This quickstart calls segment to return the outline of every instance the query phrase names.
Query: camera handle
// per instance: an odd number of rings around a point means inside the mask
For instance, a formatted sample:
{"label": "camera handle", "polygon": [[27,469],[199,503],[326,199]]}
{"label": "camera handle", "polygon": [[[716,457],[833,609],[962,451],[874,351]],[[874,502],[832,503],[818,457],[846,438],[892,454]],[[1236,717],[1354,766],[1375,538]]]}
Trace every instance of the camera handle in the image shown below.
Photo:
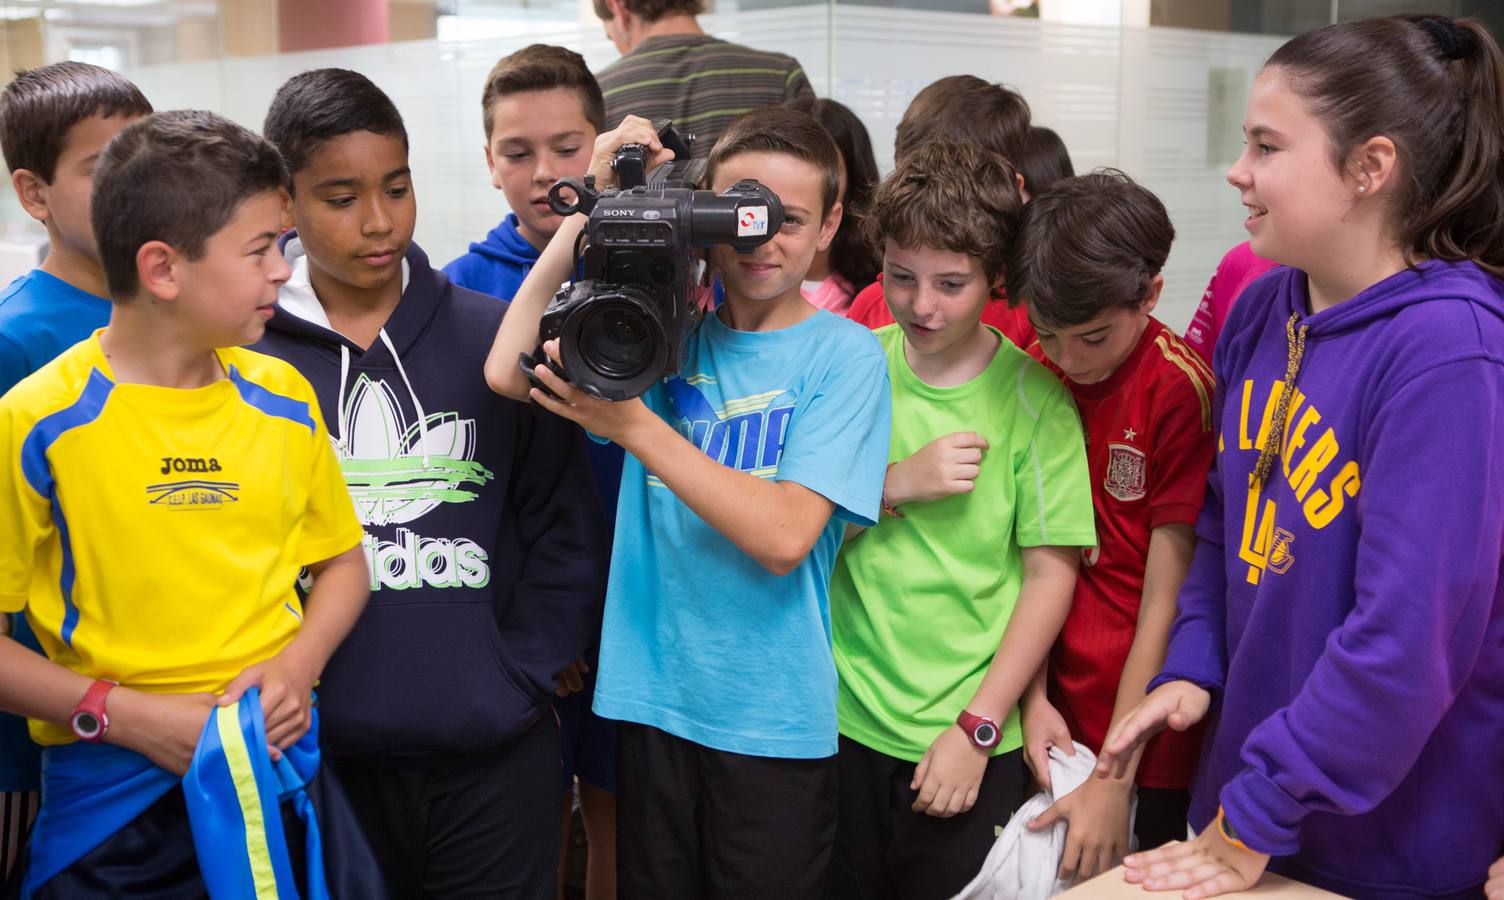
{"label": "camera handle", "polygon": [[[595,188],[595,179],[592,174],[582,177],[572,176],[560,179],[549,189],[548,198],[550,208],[558,215],[565,216],[581,213],[589,215],[602,195]],[[574,200],[570,200],[565,196],[566,191],[574,195]]]}
{"label": "camera handle", "polygon": [[548,357],[540,344],[532,356],[526,353],[519,353],[518,363],[531,386],[538,389],[544,394],[553,400],[562,402],[562,398],[542,383],[535,374],[536,366],[545,365],[559,377],[566,382],[571,382],[566,373]]}

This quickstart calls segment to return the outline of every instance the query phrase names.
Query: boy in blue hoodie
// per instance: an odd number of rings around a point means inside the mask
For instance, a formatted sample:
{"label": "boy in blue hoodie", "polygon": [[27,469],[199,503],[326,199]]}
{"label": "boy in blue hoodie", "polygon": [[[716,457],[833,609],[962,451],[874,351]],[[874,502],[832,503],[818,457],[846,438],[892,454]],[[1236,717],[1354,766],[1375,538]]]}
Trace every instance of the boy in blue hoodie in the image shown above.
{"label": "boy in blue hoodie", "polygon": [[[443,268],[454,284],[510,301],[563,219],[548,207],[547,192],[561,177],[585,176],[596,136],[604,127],[604,102],[600,88],[581,55],[562,47],[536,43],[500,59],[489,73],[481,98],[482,123],[486,137],[485,158],[493,186],[501,190],[511,211],[484,239]],[[566,790],[562,855],[566,855],[574,781],[578,776],[581,811],[590,846],[586,893],[596,898],[614,881],[615,766],[615,724],[593,715],[595,645],[592,650],[566,673],[555,708],[560,720]],[[596,481],[609,535],[614,524],[623,457],[620,447],[587,442],[586,450]]]}
{"label": "boy in blue hoodie", "polygon": [[390,99],[363,75],[325,68],[294,76],[277,92],[263,130],[282,149],[292,175],[292,231],[282,241],[293,270],[259,349],[293,363],[315,386],[361,523],[370,570],[371,604],[325,672],[319,693],[329,747],[394,895],[447,897],[480,893],[553,898],[558,850],[559,736],[549,709],[559,671],[583,653],[599,613],[605,557],[600,514],[578,430],[559,418],[492,394],[478,374],[506,304],[450,284],[411,240],[416,214],[405,127]]}
{"label": "boy in blue hoodie", "polygon": [[547,192],[562,177],[586,175],[596,135],[605,129],[604,103],[599,85],[580,55],[563,47],[535,43],[499,60],[488,75],[481,99],[483,125],[486,137],[485,158],[493,187],[501,190],[511,211],[481,242],[471,244],[469,251],[443,267],[454,284],[510,301],[563,219],[548,207]]}
{"label": "boy in blue hoodie", "polygon": [[[0,395],[63,351],[108,323],[110,307],[89,216],[93,166],[104,145],[129,122],[153,110],[136,86],[113,71],[71,60],[17,74],[0,95],[0,142],[18,201],[26,212],[47,227],[48,253],[40,267],[14,280],[0,295]],[[0,886],[24,850],[26,832],[35,813],[40,782],[40,751],[27,737],[24,719],[0,714]],[[8,631],[25,646],[41,651],[22,616],[10,622],[0,614],[0,635]]]}

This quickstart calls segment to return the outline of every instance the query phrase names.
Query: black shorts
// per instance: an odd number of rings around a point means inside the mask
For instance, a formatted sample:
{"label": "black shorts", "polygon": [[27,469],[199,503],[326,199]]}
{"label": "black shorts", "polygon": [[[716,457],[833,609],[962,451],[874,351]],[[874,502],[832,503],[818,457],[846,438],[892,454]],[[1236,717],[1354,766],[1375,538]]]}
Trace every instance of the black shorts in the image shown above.
{"label": "black shorts", "polygon": [[976,876],[1002,829],[1026,798],[1028,778],[1020,749],[992,757],[988,762],[975,804],[969,811],[946,819],[911,811],[918,792],[910,787],[916,763],[891,757],[842,736],[839,742],[839,822],[828,896],[832,898],[903,898],[950,898]]}
{"label": "black shorts", "polygon": [[548,715],[492,753],[460,758],[424,768],[396,768],[336,758],[339,774],[394,896],[401,898],[555,898],[560,842],[560,806],[563,795],[560,783],[559,731],[553,714]]}
{"label": "black shorts", "polygon": [[670,898],[766,898],[818,900],[822,895],[836,827],[836,759],[786,759],[751,756],[708,748],[644,725],[621,722],[618,728],[618,893],[623,900]]}

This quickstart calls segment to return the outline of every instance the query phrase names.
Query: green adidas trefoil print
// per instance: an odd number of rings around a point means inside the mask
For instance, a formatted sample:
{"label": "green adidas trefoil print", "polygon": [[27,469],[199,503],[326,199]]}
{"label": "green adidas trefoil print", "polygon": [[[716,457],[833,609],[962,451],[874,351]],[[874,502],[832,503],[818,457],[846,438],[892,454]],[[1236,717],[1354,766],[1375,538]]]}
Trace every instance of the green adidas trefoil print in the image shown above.
{"label": "green adidas trefoil print", "polygon": [[[395,393],[383,380],[374,380],[361,373],[344,399],[346,436],[334,439],[340,466],[363,526],[411,523],[443,503],[472,502],[479,494],[474,490],[495,476],[474,460],[476,431],[474,419],[462,419],[454,412],[428,414],[424,422],[408,425]],[[423,458],[423,442],[426,436],[428,455],[426,467]]]}
{"label": "green adidas trefoil print", "polygon": [[490,582],[489,556],[478,542],[462,536],[426,537],[412,527],[397,527],[390,540],[382,538],[368,530],[374,526],[408,526],[444,503],[468,503],[478,498],[478,489],[495,476],[475,460],[477,435],[476,423],[453,412],[430,413],[419,423],[407,423],[396,393],[384,382],[360,373],[343,401],[344,434],[331,438],[360,522],[368,529],[361,543],[370,569],[371,591],[428,588],[484,589]]}

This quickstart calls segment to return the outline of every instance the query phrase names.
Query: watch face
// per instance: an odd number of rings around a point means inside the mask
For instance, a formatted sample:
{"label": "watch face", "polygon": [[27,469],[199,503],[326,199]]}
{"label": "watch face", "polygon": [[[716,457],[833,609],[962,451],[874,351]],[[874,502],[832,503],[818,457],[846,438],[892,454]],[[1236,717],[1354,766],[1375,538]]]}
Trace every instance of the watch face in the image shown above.
{"label": "watch face", "polygon": [[73,717],[72,728],[79,737],[86,739],[97,736],[101,730],[101,724],[98,718],[90,712],[79,712]]}
{"label": "watch face", "polygon": [[999,737],[997,729],[989,723],[983,722],[976,727],[973,736],[974,741],[979,745],[985,747],[989,747],[995,744]]}

